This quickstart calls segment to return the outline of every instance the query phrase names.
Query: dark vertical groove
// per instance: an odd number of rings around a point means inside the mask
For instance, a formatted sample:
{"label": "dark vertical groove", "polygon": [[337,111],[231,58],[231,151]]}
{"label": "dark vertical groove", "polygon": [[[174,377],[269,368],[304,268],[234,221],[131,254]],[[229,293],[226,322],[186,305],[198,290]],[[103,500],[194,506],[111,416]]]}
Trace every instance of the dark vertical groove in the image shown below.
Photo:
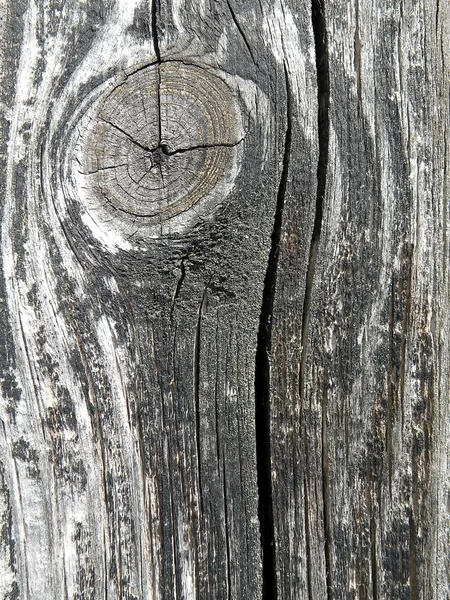
{"label": "dark vertical groove", "polygon": [[[159,12],[159,8],[160,0],[151,0],[151,28],[154,50],[158,64],[157,68],[158,76],[158,91],[157,96],[159,117],[158,120],[158,147],[161,147],[162,139],[161,114],[161,95],[160,91],[161,85],[161,70],[160,72],[161,57],[159,45],[158,34],[157,12]],[[162,177],[162,170],[160,164],[159,167]]]}
{"label": "dark vertical groove", "polygon": [[157,12],[159,12],[159,0],[152,0],[151,11],[151,30],[153,41],[154,49],[157,61],[159,64],[161,61],[161,57],[159,45],[158,35]]}
{"label": "dark vertical groove", "polygon": [[242,38],[251,58],[254,64],[257,65],[255,58],[250,45],[244,32],[239,23],[237,19],[234,11],[229,1],[230,0],[227,0],[227,4],[234,23],[238,31]]}
{"label": "dark vertical groove", "polygon": [[[448,198],[448,182],[447,167],[448,141],[447,143],[448,135],[447,127],[445,127],[443,134],[443,170],[442,174],[443,178],[443,198]],[[448,250],[447,231],[447,227],[443,227],[443,268],[442,272],[444,275],[444,284],[447,280],[448,267],[447,265],[448,259]],[[445,200],[443,203],[443,223],[447,223],[448,204]]]}
{"label": "dark vertical groove", "polygon": [[355,22],[354,45],[354,66],[356,75],[357,83],[358,110],[362,109],[361,108],[362,102],[362,60],[361,55],[362,47],[360,33],[360,23],[359,4],[359,0],[356,0],[355,7]]}
{"label": "dark vertical groove", "polygon": [[123,588],[122,565],[122,557],[121,542],[122,542],[120,533],[120,527],[119,516],[116,521],[115,526],[117,530],[117,552],[116,567],[117,571],[116,578],[116,583],[118,591],[119,598],[123,598]]}
{"label": "dark vertical groove", "polygon": [[406,290],[403,289],[404,287],[404,281],[401,282],[402,287],[402,295],[406,291],[406,301],[403,315],[401,335],[400,360],[400,375],[399,379],[401,411],[401,425],[402,431],[404,430],[405,412],[404,404],[405,396],[405,385],[406,359],[406,351],[408,339],[408,327],[410,320],[411,309],[412,281],[413,254],[414,250],[414,244],[411,244],[403,249],[401,258],[403,265],[406,260],[409,268],[406,283]]}
{"label": "dark vertical groove", "polygon": [[65,600],[69,600],[68,589],[67,582],[66,561],[67,560],[63,550],[63,595],[64,593],[63,599]]}
{"label": "dark vertical groove", "polygon": [[215,358],[216,362],[215,383],[215,390],[214,394],[215,410],[216,443],[217,463],[217,469],[218,473],[220,470],[219,466],[220,462],[220,436],[219,432],[220,430],[219,407],[218,401],[219,393],[218,389],[219,385],[218,365],[220,364],[219,360],[219,337],[218,333],[219,325],[219,320],[217,320],[216,323],[215,341],[216,347],[216,354]]}
{"label": "dark vertical groove", "polygon": [[389,493],[391,499],[392,497],[392,482],[393,466],[392,461],[393,457],[392,448],[392,423],[394,415],[395,374],[394,369],[394,329],[395,307],[395,287],[394,280],[392,277],[391,288],[391,300],[390,307],[389,332],[388,374],[387,387],[388,389],[386,415],[386,432],[385,436],[386,442],[386,450],[388,466],[388,475]]}
{"label": "dark vertical groove", "polygon": [[329,133],[330,125],[329,121],[330,87],[328,43],[326,25],[324,0],[312,0],[312,25],[315,43],[318,98],[318,125],[319,155],[317,171],[317,185],[315,214],[306,279],[304,300],[302,316],[302,323],[301,342],[302,348],[299,383],[301,400],[304,398],[304,379],[306,366],[308,334],[311,298],[318,247],[322,226],[324,201],[326,186],[329,146]]}
{"label": "dark vertical groove", "polygon": [[259,499],[259,511],[263,565],[263,585],[262,596],[263,600],[276,600],[277,594],[272,488],[271,475],[270,416],[270,388],[269,355],[271,347],[271,323],[275,293],[283,215],[291,150],[292,128],[292,97],[287,69],[285,64],[286,100],[287,120],[284,150],[283,165],[277,197],[277,201],[271,240],[271,246],[265,278],[257,344],[255,371],[255,418],[257,462],[257,476]]}
{"label": "dark vertical groove", "polygon": [[[330,79],[328,45],[325,12],[325,0],[312,0],[311,4],[312,14],[312,23],[315,45],[318,98],[318,129],[319,155],[317,171],[317,185],[315,215],[311,241],[308,267],[306,276],[305,293],[302,317],[301,343],[302,347],[299,384],[301,401],[303,406],[304,395],[306,364],[308,348],[308,334],[312,291],[320,237],[322,228],[324,203],[326,189],[329,147],[329,133]],[[324,530],[324,546],[326,576],[327,600],[332,600],[331,543],[331,519],[329,495],[329,474],[327,432],[327,400],[325,391],[322,398],[322,479]]]}
{"label": "dark vertical groove", "polygon": [[173,316],[176,302],[179,295],[185,279],[186,274],[185,261],[184,257],[181,261],[180,267],[181,273],[177,283],[176,288],[174,294],[172,298],[170,314],[170,321],[173,325]]}
{"label": "dark vertical groove", "polygon": [[416,545],[417,535],[413,512],[412,510],[409,519],[409,570],[410,592],[410,596],[411,600],[417,600],[418,596],[418,590],[417,571],[416,567],[417,559]]}
{"label": "dark vertical groove", "polygon": [[312,572],[311,545],[311,536],[309,514],[310,507],[309,506],[309,500],[306,477],[304,479],[304,500],[305,522],[305,532],[306,552],[307,574],[307,578],[308,600],[313,600],[312,585],[312,580],[311,576]]}
{"label": "dark vertical groove", "polygon": [[103,530],[103,567],[104,577],[103,596],[103,600],[107,600],[108,598],[108,578],[109,580],[108,574],[109,576],[108,569],[108,561],[107,557],[106,544],[105,533]]}
{"label": "dark vertical groove", "polygon": [[231,554],[230,547],[229,530],[228,519],[229,521],[228,512],[227,482],[226,473],[225,459],[223,455],[223,486],[224,508],[225,530],[226,552],[227,583],[228,588],[227,599],[231,600]]}
{"label": "dark vertical groove", "polygon": [[199,309],[195,338],[194,349],[194,372],[193,376],[194,380],[195,423],[195,431],[197,455],[197,465],[199,489],[199,502],[201,515],[203,513],[203,497],[201,471],[201,455],[200,432],[200,405],[199,392],[200,370],[200,357],[201,335],[201,329],[202,313],[206,297],[207,288],[205,288]]}
{"label": "dark vertical groove", "polygon": [[332,600],[333,596],[332,589],[331,554],[331,516],[329,486],[329,472],[328,449],[327,411],[327,391],[324,390],[322,401],[322,487],[323,507],[324,529],[324,545],[326,576],[327,600]]}
{"label": "dark vertical groove", "polygon": [[329,133],[330,125],[329,121],[330,87],[328,44],[326,25],[324,0],[312,0],[312,22],[315,41],[317,78],[318,88],[318,125],[319,147],[319,159],[317,173],[317,183],[318,181],[316,204],[316,213],[312,238],[312,242],[318,240],[321,232],[323,215],[323,208],[326,186],[329,146]]}
{"label": "dark vertical groove", "polygon": [[375,518],[372,513],[372,505],[369,512],[371,512],[370,519],[370,535],[371,557],[371,567],[372,589],[372,596],[373,600],[378,600],[378,579],[377,566],[376,543],[376,523]]}
{"label": "dark vertical groove", "polygon": [[168,462],[169,497],[170,501],[171,521],[171,539],[173,564],[171,565],[173,578],[175,589],[175,596],[176,600],[181,599],[180,588],[181,571],[179,567],[178,553],[178,537],[176,525],[177,521],[176,514],[176,502],[174,492],[174,478],[171,459],[170,444],[168,437],[166,437],[166,442]]}

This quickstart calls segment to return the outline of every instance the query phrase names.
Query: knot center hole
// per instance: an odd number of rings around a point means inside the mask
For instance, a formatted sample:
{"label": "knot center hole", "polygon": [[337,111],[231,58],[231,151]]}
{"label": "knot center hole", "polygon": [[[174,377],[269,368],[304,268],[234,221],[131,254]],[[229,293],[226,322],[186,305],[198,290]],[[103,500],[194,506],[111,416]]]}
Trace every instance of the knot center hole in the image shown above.
{"label": "knot center hole", "polygon": [[151,151],[151,159],[152,167],[161,167],[167,160],[170,155],[169,149],[165,144],[161,144],[155,149]]}

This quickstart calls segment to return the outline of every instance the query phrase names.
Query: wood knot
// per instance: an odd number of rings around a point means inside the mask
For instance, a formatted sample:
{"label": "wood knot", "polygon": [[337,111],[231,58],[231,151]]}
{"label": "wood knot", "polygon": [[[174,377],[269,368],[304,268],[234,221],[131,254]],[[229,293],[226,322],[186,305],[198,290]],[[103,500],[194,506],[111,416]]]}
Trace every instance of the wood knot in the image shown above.
{"label": "wood knot", "polygon": [[76,161],[80,165],[78,189],[82,189],[87,210],[101,223],[112,219],[130,237],[144,228],[147,235],[153,236],[181,231],[192,219],[192,213],[209,212],[224,199],[237,172],[237,158],[244,135],[239,104],[231,89],[224,80],[208,69],[177,61],[171,61],[144,67],[128,76],[121,83],[99,97],[80,129],[76,150]]}

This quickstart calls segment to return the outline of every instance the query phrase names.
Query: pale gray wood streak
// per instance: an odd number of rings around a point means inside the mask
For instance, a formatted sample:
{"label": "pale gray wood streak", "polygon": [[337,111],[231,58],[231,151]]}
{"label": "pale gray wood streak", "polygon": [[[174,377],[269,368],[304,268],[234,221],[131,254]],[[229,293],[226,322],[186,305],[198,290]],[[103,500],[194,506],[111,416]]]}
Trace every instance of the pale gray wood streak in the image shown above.
{"label": "pale gray wood streak", "polygon": [[[255,352],[263,285],[283,158],[286,126],[286,74],[295,122],[292,126],[293,146],[299,150],[297,165],[306,186],[313,186],[317,150],[314,54],[308,8],[275,3],[164,2],[151,4],[137,1],[60,2],[2,2],[1,77],[2,184],[1,381],[1,479],[2,543],[0,589],[2,597],[38,600],[42,598],[260,598],[262,578],[255,449],[254,396]],[[83,204],[82,190],[72,184],[78,168],[71,143],[83,131],[81,118],[104,90],[111,89],[140,66],[158,61],[158,57],[201,64],[218,71],[242,107],[246,130],[245,145],[236,178],[222,187],[211,216],[191,217],[182,234],[150,239],[142,231],[131,240],[118,219],[97,223]],[[305,229],[311,228],[310,208],[315,194],[306,187],[300,211],[305,211]]]}

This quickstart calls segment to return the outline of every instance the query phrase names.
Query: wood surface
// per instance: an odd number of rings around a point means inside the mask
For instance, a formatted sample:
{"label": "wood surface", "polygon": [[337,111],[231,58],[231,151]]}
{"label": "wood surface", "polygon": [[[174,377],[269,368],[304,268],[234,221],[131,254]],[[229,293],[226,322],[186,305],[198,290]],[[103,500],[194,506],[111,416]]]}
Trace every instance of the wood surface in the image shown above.
{"label": "wood surface", "polygon": [[441,0],[145,0],[0,0],[0,176],[1,230],[0,299],[0,597],[6,600],[338,600],[448,600],[450,585],[448,171],[450,7]]}

